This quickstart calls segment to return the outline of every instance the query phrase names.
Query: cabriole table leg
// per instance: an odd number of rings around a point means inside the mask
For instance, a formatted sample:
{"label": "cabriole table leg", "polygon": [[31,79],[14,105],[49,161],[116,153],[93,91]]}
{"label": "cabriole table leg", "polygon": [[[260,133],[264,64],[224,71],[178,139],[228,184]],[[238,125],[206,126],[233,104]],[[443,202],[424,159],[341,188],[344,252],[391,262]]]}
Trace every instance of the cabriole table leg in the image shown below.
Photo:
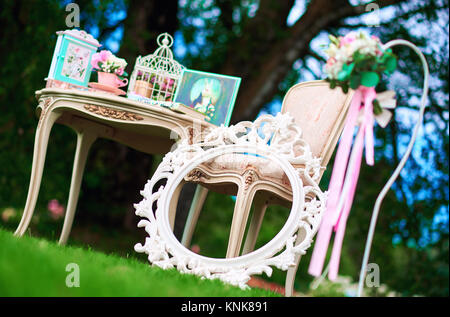
{"label": "cabriole table leg", "polygon": [[76,209],[82,179],[89,149],[93,143],[97,138],[97,134],[93,131],[87,129],[84,131],[77,131],[77,143],[72,174],[69,196],[63,227],[59,241],[60,246],[66,244],[71,230]]}
{"label": "cabriole table leg", "polygon": [[251,219],[249,228],[246,239],[244,245],[242,254],[246,254],[254,251],[256,243],[257,237],[259,233],[261,227],[265,212],[268,206],[266,197],[260,191],[255,195],[254,204],[254,211]]}
{"label": "cabriole table leg", "polygon": [[62,113],[42,110],[45,111],[41,115],[36,132],[33,157],[32,170],[29,187],[27,198],[22,218],[14,234],[17,236],[22,236],[27,229],[31,220],[35,207],[40,187],[48,143],[48,141],[52,126]]}
{"label": "cabriole table leg", "polygon": [[208,189],[200,185],[197,184],[195,192],[188,214],[182,238],[182,244],[187,247],[190,247],[192,237],[199,217],[202,208],[206,199],[208,193]]}

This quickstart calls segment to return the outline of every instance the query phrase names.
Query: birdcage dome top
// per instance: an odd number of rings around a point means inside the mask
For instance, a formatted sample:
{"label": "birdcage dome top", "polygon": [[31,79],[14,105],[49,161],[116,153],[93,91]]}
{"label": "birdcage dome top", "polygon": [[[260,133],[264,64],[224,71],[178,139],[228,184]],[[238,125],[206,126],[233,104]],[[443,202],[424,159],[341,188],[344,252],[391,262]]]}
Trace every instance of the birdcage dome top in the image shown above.
{"label": "birdcage dome top", "polygon": [[156,70],[159,72],[163,72],[169,75],[180,76],[182,72],[185,67],[179,63],[173,58],[173,54],[170,48],[173,44],[173,38],[170,34],[166,33],[161,33],[157,38],[157,43],[159,46],[154,53],[142,57],[138,57],[136,62],[135,69],[143,71],[152,71]]}

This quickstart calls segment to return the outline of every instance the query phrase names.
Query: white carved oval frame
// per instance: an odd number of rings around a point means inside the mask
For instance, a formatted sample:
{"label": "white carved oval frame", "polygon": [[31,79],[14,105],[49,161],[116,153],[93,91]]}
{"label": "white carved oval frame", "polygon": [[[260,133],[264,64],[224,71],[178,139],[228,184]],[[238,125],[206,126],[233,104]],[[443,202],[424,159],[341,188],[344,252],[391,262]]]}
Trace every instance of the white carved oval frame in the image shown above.
{"label": "white carved oval frame", "polygon": [[[134,250],[148,254],[149,262],[164,269],[176,268],[183,273],[190,273],[211,279],[217,278],[225,282],[244,288],[251,275],[265,273],[270,276],[272,271],[271,265],[285,271],[295,264],[295,256],[306,252],[317,229],[325,204],[325,195],[314,181],[320,167],[320,162],[312,156],[308,145],[300,139],[300,129],[292,129],[293,119],[288,114],[275,116],[265,116],[253,123],[243,122],[235,126],[217,128],[205,138],[208,142],[192,145],[182,144],[174,151],[167,154],[153,176],[141,193],[145,197],[140,203],[135,205],[137,215],[146,218],[139,222],[138,227],[144,227],[148,234],[144,245],[137,243]],[[189,250],[178,241],[172,231],[169,219],[169,209],[172,196],[175,190],[184,177],[199,164],[221,155],[231,153],[249,153],[261,155],[279,164],[286,174],[290,182],[293,195],[292,208],[285,225],[273,239],[259,249],[239,257],[218,259],[199,255]],[[263,123],[270,123],[265,131],[277,132],[282,137],[268,145],[269,137],[262,138],[254,133]],[[301,156],[288,155],[285,153],[293,153],[292,148],[300,143],[304,149]],[[300,228],[304,228],[303,239],[296,244],[296,234]],[[225,139],[230,140],[230,135],[235,136],[245,130],[244,135],[234,139],[234,143],[226,144]],[[154,187],[161,179],[167,179],[167,183],[154,192]],[[294,168],[292,162],[302,162],[306,165],[302,168]],[[291,136],[293,130],[295,137],[288,142],[285,141],[289,131]],[[308,186],[304,185],[300,175],[309,182]],[[156,212],[152,209],[156,200]],[[205,144],[208,149],[204,150]],[[308,201],[304,198],[309,197]]]}

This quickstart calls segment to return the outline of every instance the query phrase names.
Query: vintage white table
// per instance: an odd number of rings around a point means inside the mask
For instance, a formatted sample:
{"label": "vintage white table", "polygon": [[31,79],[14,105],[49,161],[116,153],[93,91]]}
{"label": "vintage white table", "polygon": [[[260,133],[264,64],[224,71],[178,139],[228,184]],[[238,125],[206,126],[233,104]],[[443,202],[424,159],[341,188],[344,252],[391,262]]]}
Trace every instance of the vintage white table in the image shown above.
{"label": "vintage white table", "polygon": [[206,121],[156,105],[151,105],[106,93],[57,88],[46,88],[35,92],[39,102],[36,110],[39,117],[35,138],[32,169],[27,198],[22,218],[14,235],[21,236],[26,232],[33,215],[40,187],[50,132],[54,123],[59,123],[71,127],[77,134],[77,143],[74,161],[69,195],[64,223],[59,243],[65,244],[70,233],[78,199],[85,164],[90,147],[97,138],[107,138],[123,144],[140,151],[151,154],[164,154],[170,151],[173,144],[179,139],[188,139],[190,143],[196,138],[201,136],[202,132],[215,126]]}

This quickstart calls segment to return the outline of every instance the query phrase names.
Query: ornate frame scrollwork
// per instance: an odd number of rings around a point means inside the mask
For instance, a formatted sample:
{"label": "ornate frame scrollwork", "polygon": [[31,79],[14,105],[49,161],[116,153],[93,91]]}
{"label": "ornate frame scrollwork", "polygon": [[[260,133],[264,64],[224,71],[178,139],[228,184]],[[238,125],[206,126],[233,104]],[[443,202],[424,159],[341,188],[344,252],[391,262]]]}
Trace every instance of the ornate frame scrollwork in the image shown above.
{"label": "ornate frame scrollwork", "polygon": [[[150,263],[163,269],[176,268],[181,272],[195,274],[210,279],[216,278],[244,289],[251,275],[265,273],[270,276],[272,272],[271,265],[285,271],[295,263],[295,255],[306,253],[319,226],[321,215],[325,208],[326,194],[322,192],[317,184],[321,170],[320,159],[313,157],[308,144],[301,138],[301,131],[289,114],[279,114],[275,116],[267,115],[259,117],[255,122],[244,122],[228,127],[221,126],[208,133],[202,142],[190,145],[187,141],[180,142],[175,150],[167,154],[158,168],[141,193],[144,198],[140,203],[135,204],[136,214],[142,218],[137,227],[143,227],[149,235],[143,244],[139,243],[135,245],[135,251],[147,254]],[[179,183],[200,164],[225,154],[227,158],[231,153],[250,153],[260,155],[279,164],[286,174],[291,184],[293,198],[291,211],[285,224],[278,234],[264,246],[250,253],[234,258],[210,258],[194,253],[182,245],[174,236],[169,221],[169,207],[172,196]],[[296,241],[299,230],[304,230],[302,241]],[[155,188],[163,178],[167,180],[165,185]]]}

